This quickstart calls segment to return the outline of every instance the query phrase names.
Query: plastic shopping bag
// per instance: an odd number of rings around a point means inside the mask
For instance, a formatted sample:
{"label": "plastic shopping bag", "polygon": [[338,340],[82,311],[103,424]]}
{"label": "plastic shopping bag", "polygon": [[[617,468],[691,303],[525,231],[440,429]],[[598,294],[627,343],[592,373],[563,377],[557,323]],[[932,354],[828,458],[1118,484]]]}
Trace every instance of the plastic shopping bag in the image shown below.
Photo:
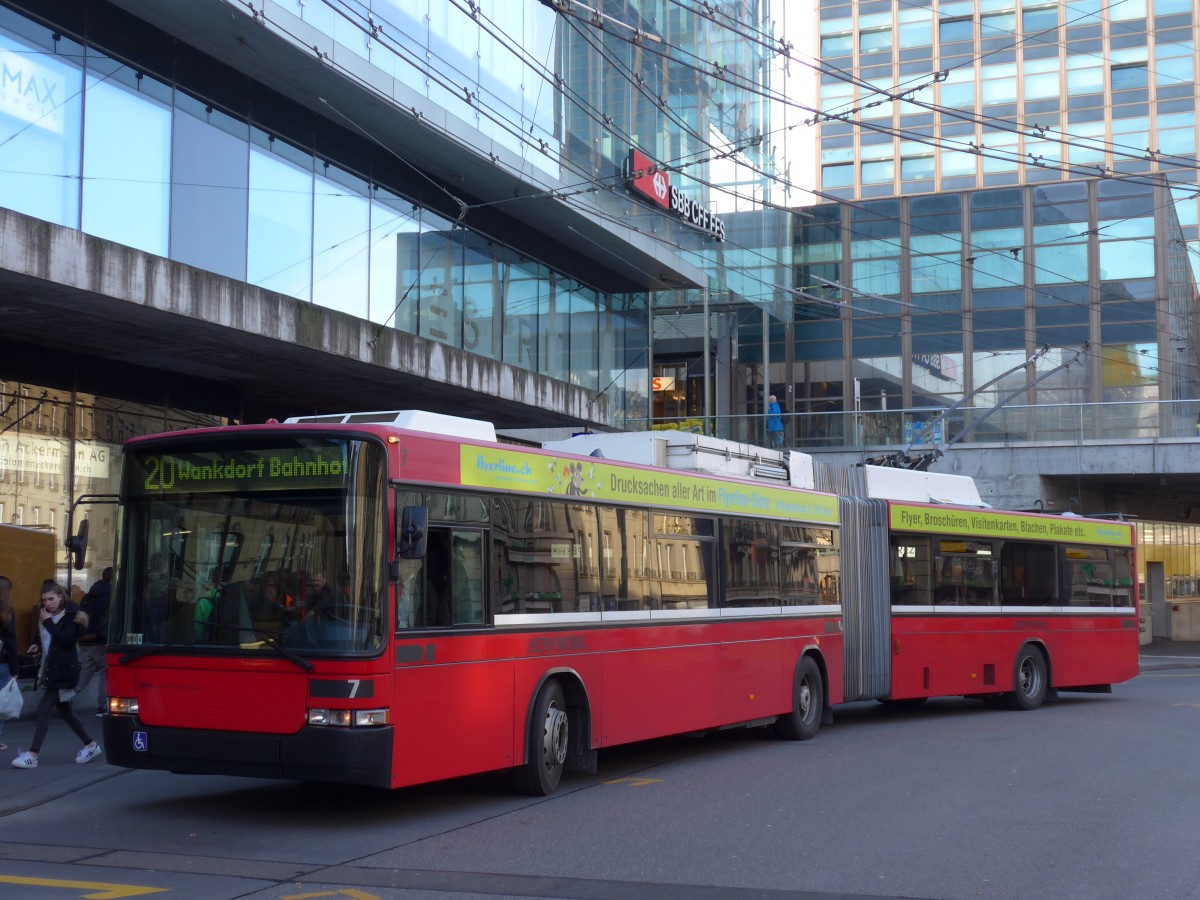
{"label": "plastic shopping bag", "polygon": [[23,707],[23,697],[16,678],[10,678],[7,683],[0,691],[0,721],[19,718]]}

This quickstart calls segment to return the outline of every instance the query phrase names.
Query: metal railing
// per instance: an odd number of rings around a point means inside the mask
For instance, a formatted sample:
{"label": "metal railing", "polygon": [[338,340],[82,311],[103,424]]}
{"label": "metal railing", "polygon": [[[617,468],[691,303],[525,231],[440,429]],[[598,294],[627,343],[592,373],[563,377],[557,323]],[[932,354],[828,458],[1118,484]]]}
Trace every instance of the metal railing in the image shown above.
{"label": "metal railing", "polygon": [[[1137,443],[1200,438],[1200,401],[1142,401],[1066,404],[1011,405],[994,412],[989,408],[961,408],[934,424],[944,408],[926,407],[913,409],[783,414],[785,446],[801,450],[868,449],[872,448],[903,449],[911,445],[915,451],[935,449],[970,428],[958,443],[974,445],[1010,445],[1028,443],[1076,445],[1092,442],[1113,443]],[[649,426],[656,429],[678,428],[769,447],[764,414],[708,417],[707,424],[703,418],[655,419]],[[989,412],[987,420],[974,427],[976,422]]]}

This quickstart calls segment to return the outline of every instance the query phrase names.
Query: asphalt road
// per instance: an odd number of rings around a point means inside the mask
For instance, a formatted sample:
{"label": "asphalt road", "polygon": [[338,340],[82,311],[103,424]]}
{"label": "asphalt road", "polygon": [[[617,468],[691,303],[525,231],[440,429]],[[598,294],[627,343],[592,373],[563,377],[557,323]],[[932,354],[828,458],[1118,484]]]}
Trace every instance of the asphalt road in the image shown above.
{"label": "asphalt road", "polygon": [[[1096,898],[1200,900],[1200,768],[1195,762],[1200,726],[1200,657],[1176,663],[1162,660],[1110,695],[1071,695],[1031,713],[1000,712],[966,700],[939,700],[905,713],[866,703],[844,707],[814,741],[792,745],[751,732],[668,739],[602,752],[597,776],[568,776],[557,794],[543,800],[509,796],[500,777],[484,776],[389,793],[361,789],[118,770],[99,762],[66,791],[0,817],[0,896],[8,900],[141,896],[156,887],[172,898],[404,898],[533,897],[707,900],[711,898]],[[10,801],[27,773],[5,768],[0,787]],[[58,747],[66,760],[70,737],[58,722],[43,757]]]}

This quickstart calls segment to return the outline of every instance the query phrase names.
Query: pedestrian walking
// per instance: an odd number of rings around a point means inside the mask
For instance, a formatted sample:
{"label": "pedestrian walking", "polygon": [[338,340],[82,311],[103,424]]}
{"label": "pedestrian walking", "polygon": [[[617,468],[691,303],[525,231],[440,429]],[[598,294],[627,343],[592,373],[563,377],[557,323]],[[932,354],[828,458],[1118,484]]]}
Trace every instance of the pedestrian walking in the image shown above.
{"label": "pedestrian walking", "polygon": [[780,406],[775,395],[773,394],[768,397],[767,416],[766,422],[769,441],[772,447],[780,448],[784,447],[784,428]]}
{"label": "pedestrian walking", "polygon": [[101,748],[89,735],[73,711],[70,701],[79,682],[80,666],[76,644],[79,632],[88,626],[87,615],[69,600],[66,589],[48,578],[42,585],[39,618],[40,645],[31,645],[28,652],[42,654],[37,682],[43,691],[38,701],[35,733],[29,749],[21,752],[11,763],[14,768],[28,769],[37,767],[41,748],[48,731],[51,710],[55,709],[84,745],[75,758],[76,763],[88,763],[101,754]]}
{"label": "pedestrian walking", "polygon": [[94,676],[97,680],[95,710],[96,716],[102,716],[105,711],[106,689],[107,626],[113,576],[113,567],[107,567],[102,571],[101,579],[95,582],[80,602],[80,608],[88,616],[88,626],[80,632],[78,639],[78,649],[80,664],[80,677],[76,692],[76,697],[82,696]]}

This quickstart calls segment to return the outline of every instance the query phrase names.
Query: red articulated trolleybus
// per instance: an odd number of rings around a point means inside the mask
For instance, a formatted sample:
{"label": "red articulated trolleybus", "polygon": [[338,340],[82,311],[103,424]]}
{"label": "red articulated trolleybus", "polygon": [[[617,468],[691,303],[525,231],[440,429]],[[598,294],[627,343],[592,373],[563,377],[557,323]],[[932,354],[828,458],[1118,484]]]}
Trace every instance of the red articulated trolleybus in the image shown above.
{"label": "red articulated trolleybus", "polygon": [[518,790],[547,795],[566,771],[595,772],[598,749],[677,733],[769,724],[782,739],[810,739],[839,703],[866,699],[914,701],[934,695],[967,695],[1016,708],[1033,709],[1056,690],[1100,691],[1137,674],[1138,633],[1133,584],[1133,528],[1124,522],[1002,512],[984,508],[968,478],[867,467],[835,471],[803,455],[678,432],[584,435],[537,449],[500,443],[487,423],[414,411],[329,416],[140,437],[126,444],[119,574],[111,613],[105,746],[110,762],[128,767],[399,787],[480,772],[509,770]]}

